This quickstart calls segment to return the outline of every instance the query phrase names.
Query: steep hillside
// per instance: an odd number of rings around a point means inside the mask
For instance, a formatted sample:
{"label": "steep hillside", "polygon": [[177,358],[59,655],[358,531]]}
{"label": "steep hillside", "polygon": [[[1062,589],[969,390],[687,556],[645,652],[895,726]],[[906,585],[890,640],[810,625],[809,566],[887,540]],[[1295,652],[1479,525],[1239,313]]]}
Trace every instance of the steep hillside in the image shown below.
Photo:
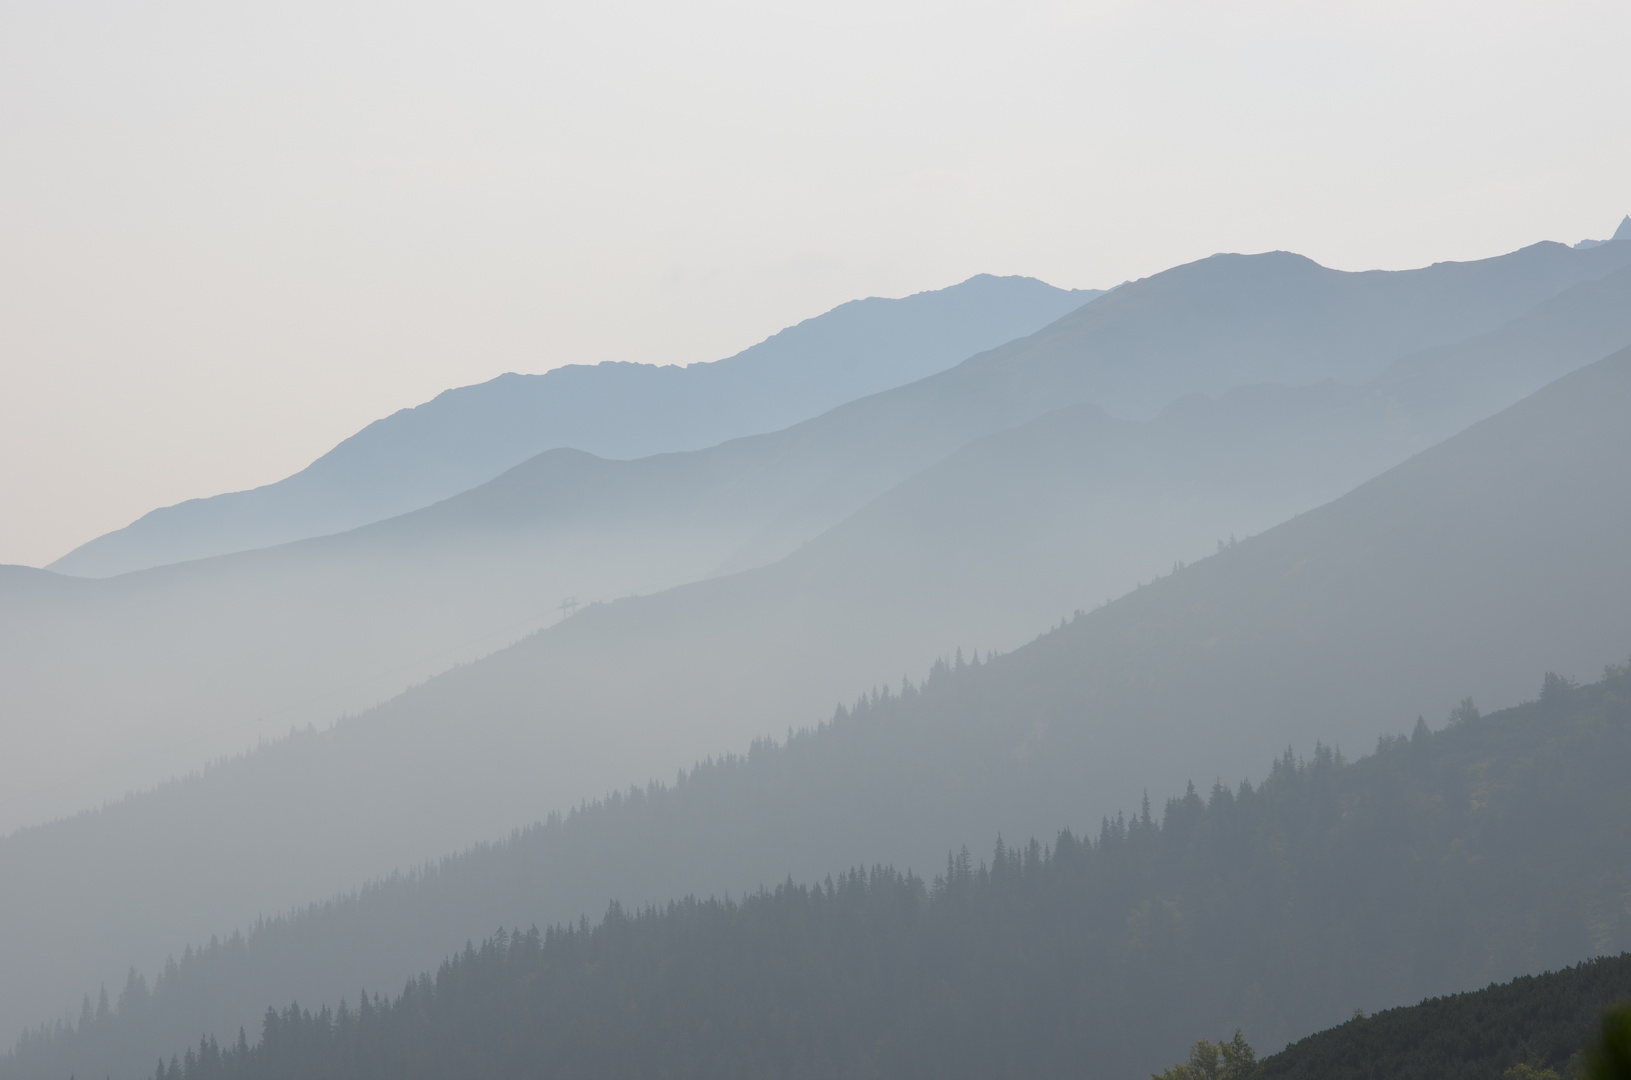
{"label": "steep hillside", "polygon": [[[471,787],[458,811],[493,832],[627,780],[667,775],[686,761],[809,721],[849,686],[888,683],[961,645],[1012,649],[1033,627],[1101,601],[1214,547],[1219,538],[1253,532],[1316,503],[1337,462],[1355,484],[1396,444],[1351,438],[1341,394],[1322,411],[1304,400],[1282,410],[1276,398],[1326,393],[1264,390],[1191,405],[1145,427],[1070,409],[975,444],[907,483],[786,560],[758,570],[594,608],[516,647],[440,678],[347,725],[337,740],[395,760],[400,776],[451,776],[472,725],[521,752],[514,784]],[[1521,693],[1510,666],[1529,654],[1562,670],[1590,670],[1631,643],[1625,575],[1613,552],[1631,504],[1605,496],[1626,483],[1613,471],[1631,450],[1618,410],[1628,404],[1624,355],[1565,381],[1333,504],[1267,533],[1259,544],[1207,561],[1088,620],[1079,654],[1049,675],[1047,696],[1017,707],[1103,716],[1079,751],[1103,760],[1105,740],[1154,783],[1179,784],[1198,761],[1240,776],[1251,764],[1228,748],[1247,733],[1258,755],[1307,731],[1308,702],[1336,697],[1319,733],[1336,743],[1365,745],[1388,719],[1444,710],[1467,691],[1496,700]],[[1122,806],[1136,795],[1126,768],[1098,776]],[[1163,760],[1171,742],[1189,746],[1190,762]],[[445,811],[415,834],[455,825]],[[1364,678],[1377,665],[1393,673],[1383,685]],[[1215,735],[1189,718],[1217,715]],[[1553,521],[1582,522],[1557,536]]]}
{"label": "steep hillside", "polygon": [[977,353],[1033,332],[1098,295],[1098,290],[1059,290],[1032,278],[979,276],[955,286],[896,300],[877,298],[854,301],[792,327],[724,361],[680,367],[625,363],[562,366],[541,375],[506,374],[486,383],[447,391],[424,405],[402,411],[368,426],[295,475],[261,488],[194,500],[151,512],[129,526],[90,541],[50,565],[61,574],[100,577],[334,533],[417,509],[466,490],[543,451],[568,446],[605,458],[624,459],[710,446],[729,439],[781,429],[854,399],[923,378]]}
{"label": "steep hillside", "polygon": [[[1396,275],[1342,275],[1288,255],[1214,258],[1118,289],[1114,317],[1049,331],[1047,347],[1021,341],[943,374],[853,403],[791,428],[698,451],[615,463],[572,450],[549,451],[479,488],[411,514],[328,538],[94,581],[32,577],[26,593],[0,580],[0,703],[21,721],[0,761],[0,829],[46,819],[155,782],[296,726],[363,710],[438,672],[501,648],[583,603],[646,593],[778,560],[891,488],[978,438],[1113,389],[1118,364],[1158,373],[1172,386],[1207,383],[1217,343],[1262,347],[1263,373],[1283,373],[1312,333],[1280,296],[1344,295],[1324,306],[1330,331],[1352,350],[1353,322],[1387,296],[1420,339],[1467,320],[1466,281],[1499,291],[1514,277],[1531,293],[1561,273],[1553,244],[1494,260]],[[853,583],[891,565],[889,588],[924,591],[936,603],[920,609],[885,594],[837,617],[875,627],[870,641],[852,633],[832,664],[793,672],[774,701],[746,684],[722,714],[717,680],[682,707],[716,717],[661,774],[711,747],[706,736],[794,707],[802,719],[852,688],[923,666],[961,641],[1011,647],[1074,606],[1089,606],[1208,548],[1218,537],[1257,531],[1325,500],[1563,371],[1631,340],[1631,279],[1625,270],[1572,288],[1497,331],[1439,351],[1432,386],[1373,386],[1361,394],[1260,389],[1213,404],[1179,404],[1147,434],[1106,417],[1074,436],[1046,426],[1032,451],[990,451],[1016,464],[971,464],[1007,504],[1001,520],[962,516],[968,540],[912,520],[874,529],[878,553],[855,540]],[[926,564],[980,552],[983,560],[951,591],[932,584]],[[1439,324],[1417,313],[1397,282],[1416,282],[1430,299],[1451,292]],[[1030,559],[1025,529],[1046,529],[1052,548]],[[644,773],[583,776],[587,794]],[[940,498],[959,501],[940,471]]]}
{"label": "steep hillside", "polygon": [[1521,977],[1510,982],[1354,1018],[1339,1026],[1305,1038],[1264,1060],[1260,1080],[1354,1080],[1382,1075],[1408,1080],[1480,1080],[1507,1075],[1515,1067],[1531,1078],[1578,1076],[1582,1059],[1599,1037],[1602,1012],[1613,1004],[1631,1001],[1631,955],[1623,953],[1544,974]]}
{"label": "steep hillside", "polygon": [[[847,650],[873,648],[889,588],[953,595],[992,560],[984,537],[1042,537],[1058,522],[1085,521],[1074,542],[1010,549],[994,592],[1029,560],[1041,576],[1059,571],[1058,553],[1091,566],[1099,533],[1127,515],[1078,513],[1093,485],[1070,489],[1057,506],[1029,494],[1014,469],[979,470],[1015,446],[1028,467],[1039,460],[1030,448],[1089,447],[1078,463],[1089,478],[1110,433],[1148,428],[1073,410],[984,444],[881,501],[852,525],[881,539],[858,545],[846,526],[777,566],[585,612],[522,645],[433,681],[380,710],[274,746],[153,794],[0,842],[0,879],[21,926],[72,928],[73,949],[46,949],[38,932],[0,942],[13,1013],[55,1013],[87,987],[272,910],[506,830],[627,780],[670,775],[678,764],[817,717],[758,708],[753,695],[789,676],[770,659],[795,658],[794,691],[815,694]],[[1630,452],[1631,354],[1623,353],[1577,373],[1333,502],[1146,586],[991,664],[960,695],[934,699],[933,716],[993,734],[992,754],[1023,767],[1023,803],[965,788],[958,768],[940,774],[979,827],[1024,836],[1135,804],[1144,786],[1172,790],[1191,777],[1237,779],[1274,748],[1319,740],[1355,748],[1418,713],[1440,715],[1467,692],[1489,702],[1523,694],[1512,673],[1538,663],[1577,673],[1622,655],[1631,642],[1631,579],[1619,549],[1631,509],[1622,463]],[[1292,476],[1299,463],[1269,439],[1259,457],[1224,457],[1205,427],[1179,417],[1201,456],[1163,458],[1143,442],[1128,457],[1157,477],[1165,467],[1210,483],[1208,468],[1280,485],[1260,467],[1278,455]],[[948,564],[884,542],[903,521],[968,545],[965,562]],[[821,867],[904,857],[896,852],[816,846],[819,833],[775,849],[787,860],[820,853]],[[659,874],[638,896],[675,895]],[[855,551],[889,554],[875,566],[856,562]],[[116,898],[97,890],[108,875],[123,883]],[[70,852],[75,870],[40,873]],[[900,582],[924,558],[926,576]],[[936,827],[933,845],[956,842]]]}
{"label": "steep hillside", "polygon": [[[1047,831],[1052,844],[998,842],[989,864],[950,854],[941,839],[970,820],[967,792],[948,788],[946,770],[985,780],[1010,807],[1029,803],[1023,768],[998,746],[1014,735],[942,711],[1001,666],[938,673],[926,686],[741,761],[699,770],[677,787],[596,806],[490,849],[445,862],[432,877],[385,886],[190,955],[149,989],[140,981],[72,1027],[35,1034],[0,1064],[3,1080],[78,1074],[136,1077],[211,1029],[229,1047],[236,1028],[223,1003],[256,1020],[277,1002],[260,1046],[194,1077],[285,1076],[300,1068],[322,1076],[696,1075],[1142,1076],[1179,1054],[1194,1031],[1243,1029],[1258,1046],[1274,1046],[1350,1015],[1559,965],[1631,944],[1631,920],[1620,901],[1631,882],[1631,789],[1617,781],[1631,764],[1631,674],[1619,666],[1601,683],[1576,690],[1548,676],[1540,701],[1482,718],[1465,709],[1445,731],[1384,738],[1374,754],[1350,765],[1324,747],[1302,762],[1286,751],[1260,784],[1218,785],[1079,833]],[[1482,1058],[1502,1064],[1524,1050],[1554,1064],[1560,1007],[1595,1006],[1631,986],[1626,961],[1584,968],[1567,993],[1528,994],[1529,984],[1420,1007],[1446,1026],[1474,1027]],[[653,862],[706,876],[745,850],[764,855],[759,881],[783,883],[728,900],[613,907],[595,930],[549,904],[583,872],[603,881],[607,866],[649,878]],[[381,985],[356,953],[385,938],[421,946],[453,892],[523,931],[458,954],[392,1004],[373,996],[359,1015],[358,984]],[[913,845],[915,877],[877,869],[803,887],[781,874],[775,851],[811,827],[848,831],[854,851]],[[1343,1050],[1405,1049],[1421,1027],[1388,1012],[1344,1027]],[[295,958],[338,974],[291,1012],[288,984],[267,979]],[[1330,1059],[1330,1032],[1270,1060],[1271,1075],[1330,1075],[1287,1063]]]}

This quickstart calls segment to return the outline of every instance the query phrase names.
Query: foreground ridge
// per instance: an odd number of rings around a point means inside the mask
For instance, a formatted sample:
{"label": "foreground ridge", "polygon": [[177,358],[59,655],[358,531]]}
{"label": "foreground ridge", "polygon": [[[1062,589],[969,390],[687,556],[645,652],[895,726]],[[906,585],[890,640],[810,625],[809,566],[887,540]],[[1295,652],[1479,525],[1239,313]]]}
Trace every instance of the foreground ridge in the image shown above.
{"label": "foreground ridge", "polygon": [[1355,1018],[1335,1028],[1305,1038],[1264,1060],[1256,1080],[1359,1080],[1364,1077],[1386,1076],[1404,1080],[1474,1080],[1503,1076],[1531,1080],[1581,1076],[1585,1055],[1599,1031],[1601,1013],[1613,1003],[1631,1000],[1631,953],[1622,953],[1476,991],[1430,999],[1419,1004]]}

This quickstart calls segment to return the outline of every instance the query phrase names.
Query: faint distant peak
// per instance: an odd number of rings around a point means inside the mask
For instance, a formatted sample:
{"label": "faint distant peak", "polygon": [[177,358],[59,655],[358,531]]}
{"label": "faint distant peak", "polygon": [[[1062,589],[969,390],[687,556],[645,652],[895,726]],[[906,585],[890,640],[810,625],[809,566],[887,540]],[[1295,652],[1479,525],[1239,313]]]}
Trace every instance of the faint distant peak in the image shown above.
{"label": "faint distant peak", "polygon": [[1576,250],[1592,248],[1611,242],[1631,239],[1631,215],[1626,215],[1613,235],[1609,240],[1598,240],[1584,239],[1573,245]]}

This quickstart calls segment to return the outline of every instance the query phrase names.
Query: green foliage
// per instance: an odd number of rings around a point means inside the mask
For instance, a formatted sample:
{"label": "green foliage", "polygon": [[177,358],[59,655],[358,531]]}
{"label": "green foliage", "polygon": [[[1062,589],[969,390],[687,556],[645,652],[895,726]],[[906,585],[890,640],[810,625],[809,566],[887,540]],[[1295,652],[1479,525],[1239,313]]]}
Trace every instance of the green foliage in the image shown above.
{"label": "green foliage", "polygon": [[1611,1006],[1603,1015],[1599,1038],[1588,1054],[1586,1073],[1588,1080],[1631,1080],[1631,1005],[1622,1002]]}
{"label": "green foliage", "polygon": [[1152,1080],[1255,1080],[1259,1067],[1255,1052],[1245,1040],[1241,1031],[1237,1029],[1231,1041],[1214,1043],[1205,1039],[1199,1040],[1191,1050],[1188,1060],[1160,1073],[1152,1074]]}
{"label": "green foliage", "polygon": [[1520,1062],[1508,1067],[1502,1074],[1503,1080],[1562,1080],[1561,1075],[1553,1068],[1538,1068],[1526,1062]]}

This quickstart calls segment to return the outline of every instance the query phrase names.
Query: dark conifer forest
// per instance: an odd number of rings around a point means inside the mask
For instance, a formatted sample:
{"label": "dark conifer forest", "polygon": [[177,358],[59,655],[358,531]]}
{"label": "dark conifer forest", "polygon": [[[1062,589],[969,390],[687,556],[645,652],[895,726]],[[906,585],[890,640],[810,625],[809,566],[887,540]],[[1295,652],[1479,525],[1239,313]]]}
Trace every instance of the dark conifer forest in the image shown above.
{"label": "dark conifer forest", "polygon": [[1605,1010],[1631,1000],[1631,954],[1622,953],[1539,975],[1364,1016],[1296,1042],[1262,1062],[1257,1080],[1354,1080],[1382,1076],[1406,1080],[1478,1080],[1501,1077],[1511,1080],[1556,1080],[1581,1076],[1600,1037]]}
{"label": "dark conifer forest", "polygon": [[[1585,688],[1548,675],[1537,701],[1482,717],[1468,703],[1437,733],[1422,724],[1353,762],[1322,746],[1304,761],[1287,751],[1259,784],[1196,790],[1083,833],[1004,842],[978,857],[959,851],[933,870],[858,868],[819,882],[787,882],[749,894],[607,910],[598,922],[503,931],[458,953],[393,997],[380,991],[269,1009],[259,1040],[163,1050],[163,1077],[586,1076],[1134,1076],[1176,1061],[1196,1035],[1242,1028],[1255,1046],[1271,1048],[1351,1015],[1628,948],[1631,920],[1622,900],[1631,884],[1631,786],[1631,673],[1619,666]],[[135,999],[25,1040],[0,1069],[6,1077],[50,1076],[103,1041],[111,1049],[140,1031],[143,1003]]]}

